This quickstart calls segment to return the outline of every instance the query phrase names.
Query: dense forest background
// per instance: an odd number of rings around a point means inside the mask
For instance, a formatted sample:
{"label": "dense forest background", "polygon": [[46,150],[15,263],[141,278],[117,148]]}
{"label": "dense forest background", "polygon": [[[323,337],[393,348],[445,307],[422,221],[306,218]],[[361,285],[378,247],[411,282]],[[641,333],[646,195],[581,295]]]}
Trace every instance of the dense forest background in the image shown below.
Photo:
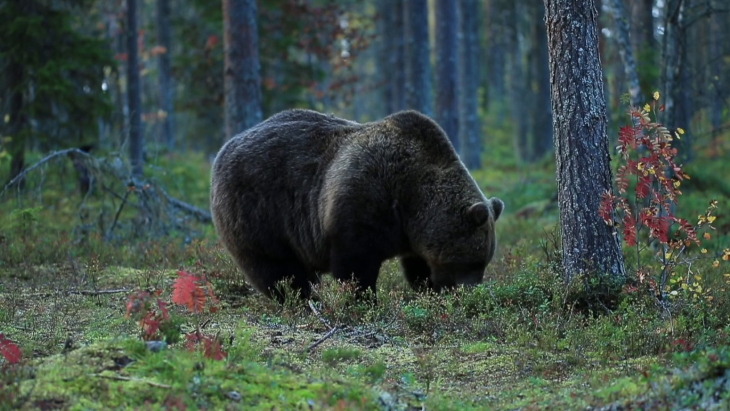
{"label": "dense forest background", "polygon": [[[513,144],[503,158],[517,165],[542,160],[552,149],[552,136],[547,45],[543,2],[491,0],[428,1],[411,0],[373,1],[263,0],[253,9],[258,38],[235,37],[236,41],[253,40],[258,51],[261,119],[286,108],[309,108],[360,121],[371,121],[401,109],[415,108],[435,117],[450,136],[471,169],[482,166],[481,152],[495,149],[495,134],[507,133]],[[223,16],[225,9],[217,2],[189,0],[124,1],[120,0],[5,1],[0,9],[5,23],[2,30],[3,125],[3,182],[14,176],[24,166],[23,152],[79,147],[100,151],[119,150],[131,144],[129,132],[141,117],[140,132],[147,160],[168,152],[191,150],[213,155],[227,138],[224,104],[227,88],[239,83],[225,82],[224,20],[234,21],[225,29],[234,31],[243,15]],[[720,157],[726,148],[730,62],[727,6],[718,1],[680,0],[599,1],[600,47],[607,105],[611,114],[610,136],[616,136],[618,126],[625,121],[623,97],[631,91],[635,105],[659,89],[666,103],[665,120],[669,129],[681,125],[686,132],[684,154],[689,162],[697,151]],[[137,99],[135,73],[139,72],[139,113],[131,113],[129,101]],[[127,11],[136,3],[136,19],[129,20]],[[128,70],[130,62],[138,67],[138,71]],[[132,29],[137,42],[128,41]]]}

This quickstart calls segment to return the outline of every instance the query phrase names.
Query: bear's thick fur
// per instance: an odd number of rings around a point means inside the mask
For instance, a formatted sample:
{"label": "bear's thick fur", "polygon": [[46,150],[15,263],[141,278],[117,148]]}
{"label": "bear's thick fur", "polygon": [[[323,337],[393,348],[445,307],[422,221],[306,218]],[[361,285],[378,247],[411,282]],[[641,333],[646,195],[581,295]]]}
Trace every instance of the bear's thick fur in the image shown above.
{"label": "bear's thick fur", "polygon": [[494,224],[503,210],[503,202],[496,198],[486,199],[459,159],[443,130],[431,119],[415,111],[403,111],[374,122],[362,124],[307,110],[296,109],[279,113],[228,141],[219,152],[212,168],[211,207],[215,227],[223,243],[255,288],[270,297],[283,298],[274,288],[280,280],[291,279],[293,287],[304,297],[310,296],[311,283],[317,283],[319,273],[330,272],[339,280],[356,280],[359,290],[374,290],[383,260],[398,256],[406,279],[415,288],[426,286],[437,290],[455,285],[480,283],[495,250]]}

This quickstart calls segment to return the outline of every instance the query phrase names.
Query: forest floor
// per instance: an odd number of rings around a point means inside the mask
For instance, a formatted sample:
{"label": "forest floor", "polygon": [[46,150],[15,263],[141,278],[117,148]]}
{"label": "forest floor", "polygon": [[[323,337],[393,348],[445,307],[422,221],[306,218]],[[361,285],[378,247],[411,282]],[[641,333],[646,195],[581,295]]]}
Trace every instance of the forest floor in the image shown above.
{"label": "forest floor", "polygon": [[[56,172],[27,183],[28,195],[0,204],[0,409],[78,409],[445,410],[601,410],[730,409],[730,304],[728,266],[722,251],[730,247],[730,225],[724,228],[730,203],[720,182],[699,186],[726,172],[708,163],[693,173],[697,186],[688,186],[685,209],[702,211],[710,199],[720,199],[717,229],[703,248],[690,250],[691,266],[680,272],[692,281],[671,283],[673,298],[660,304],[651,285],[660,271],[650,248],[632,260],[633,249],[625,249],[629,271],[636,274],[639,261],[646,270],[604,307],[580,298],[581,280],[567,286],[559,279],[560,242],[555,233],[554,173],[549,166],[474,173],[486,193],[505,199],[508,208],[497,225],[498,251],[481,286],[440,295],[418,293],[408,288],[395,262],[386,263],[380,273],[377,305],[356,301],[348,286],[325,277],[312,302],[293,299],[280,306],[248,288],[209,226],[196,229],[197,236],[175,233],[162,238],[123,240],[123,235],[138,236],[135,203],[123,209],[118,201],[84,198],[80,207],[73,186]],[[173,158],[155,170],[171,170],[172,194],[204,208],[208,193],[205,160],[183,163]],[[176,295],[182,271],[208,280],[211,284],[187,308]],[[140,306],[158,314],[140,323]],[[114,233],[113,240],[103,242],[97,224],[103,233]],[[140,290],[148,291],[147,301],[139,300]],[[16,345],[23,358],[12,358]],[[170,317],[161,321],[162,306]],[[56,177],[61,188],[52,188]]]}

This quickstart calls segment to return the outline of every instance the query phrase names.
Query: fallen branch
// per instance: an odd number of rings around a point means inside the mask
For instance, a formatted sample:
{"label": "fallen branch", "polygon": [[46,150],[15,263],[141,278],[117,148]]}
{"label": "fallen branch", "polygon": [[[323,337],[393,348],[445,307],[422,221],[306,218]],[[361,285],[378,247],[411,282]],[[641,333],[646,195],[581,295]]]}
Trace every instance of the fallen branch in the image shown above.
{"label": "fallen branch", "polygon": [[187,213],[195,217],[199,222],[208,223],[212,223],[212,218],[210,213],[204,210],[179,200],[172,197],[161,187],[157,187],[168,202],[175,208],[182,211]]}
{"label": "fallen branch", "polygon": [[315,315],[327,328],[331,330],[333,328],[329,323],[319,312],[314,305],[315,304],[311,301],[313,300],[308,300],[308,304],[311,310]]}
{"label": "fallen branch", "polygon": [[72,148],[59,151],[52,152],[45,157],[41,159],[31,166],[22,170],[18,175],[5,185],[2,191],[0,191],[0,197],[2,197],[7,189],[20,182],[30,172],[44,164],[60,156],[66,156],[71,153],[78,154],[88,159],[94,159],[94,157],[83,151],[77,148]]}
{"label": "fallen branch", "polygon": [[320,339],[309,346],[307,350],[309,352],[328,339],[337,332],[340,328],[338,327],[334,327]]}
{"label": "fallen branch", "polygon": [[143,383],[155,387],[167,389],[171,389],[172,386],[165,384],[158,383],[151,381],[134,378],[121,376],[117,375],[91,374],[87,374],[91,377],[103,378],[108,379],[122,381],[126,381]]}

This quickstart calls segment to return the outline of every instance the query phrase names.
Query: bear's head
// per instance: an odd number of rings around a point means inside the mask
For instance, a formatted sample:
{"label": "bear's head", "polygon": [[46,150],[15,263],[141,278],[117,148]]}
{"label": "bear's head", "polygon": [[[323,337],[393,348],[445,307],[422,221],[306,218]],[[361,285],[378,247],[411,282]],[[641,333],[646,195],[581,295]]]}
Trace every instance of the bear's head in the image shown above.
{"label": "bear's head", "polygon": [[420,228],[417,240],[413,245],[415,253],[425,260],[431,270],[427,285],[436,291],[460,285],[474,285],[482,282],[486,267],[493,258],[496,246],[495,225],[504,208],[504,203],[496,197],[488,199],[481,193],[472,178],[455,180],[447,177],[441,184],[436,183],[437,188],[429,193],[428,208],[419,212]]}

